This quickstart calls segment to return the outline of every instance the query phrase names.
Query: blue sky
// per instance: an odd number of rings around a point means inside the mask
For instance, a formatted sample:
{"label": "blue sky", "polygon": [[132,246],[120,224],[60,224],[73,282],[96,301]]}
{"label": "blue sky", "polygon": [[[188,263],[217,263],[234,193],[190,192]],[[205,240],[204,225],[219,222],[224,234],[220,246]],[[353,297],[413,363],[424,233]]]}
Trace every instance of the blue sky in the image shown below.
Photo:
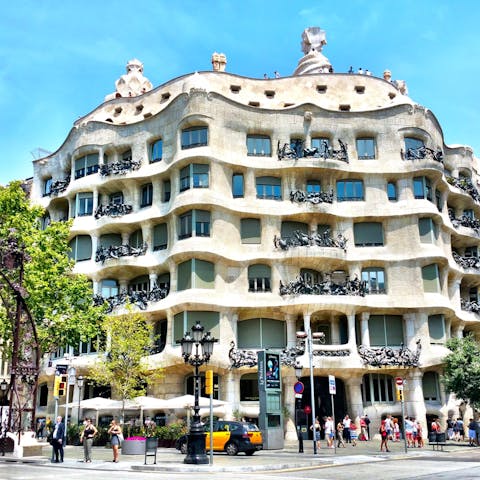
{"label": "blue sky", "polygon": [[155,87],[176,77],[191,72],[211,69],[211,54],[215,51],[227,54],[227,72],[261,79],[265,73],[272,77],[275,69],[283,76],[291,75],[302,55],[300,48],[301,34],[306,27],[319,26],[326,31],[328,44],[322,51],[338,72],[346,72],[350,66],[367,68],[380,77],[385,68],[391,69],[393,78],[406,80],[411,98],[430,109],[438,118],[447,144],[468,144],[480,157],[480,87],[479,36],[480,4],[477,0],[403,0],[398,2],[387,0],[270,0],[144,0],[138,3],[121,0],[17,0],[3,3],[0,24],[0,140],[1,153],[0,184],[32,175],[32,153],[41,148],[53,152],[60,147],[76,119],[84,115],[102,103],[105,95],[114,91],[114,83],[124,72],[128,59],[139,58],[144,64],[144,74]]}

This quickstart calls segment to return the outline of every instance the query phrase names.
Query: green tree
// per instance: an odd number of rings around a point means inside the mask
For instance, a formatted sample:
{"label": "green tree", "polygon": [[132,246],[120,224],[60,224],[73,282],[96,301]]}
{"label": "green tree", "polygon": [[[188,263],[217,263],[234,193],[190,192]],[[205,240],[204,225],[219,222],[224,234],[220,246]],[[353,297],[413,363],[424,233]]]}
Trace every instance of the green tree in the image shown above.
{"label": "green tree", "polygon": [[480,408],[480,346],[472,334],[462,338],[452,338],[447,343],[447,347],[452,351],[444,359],[445,364],[443,382],[447,391],[453,392],[460,398],[469,402],[472,407],[477,409]]}
{"label": "green tree", "polygon": [[153,325],[145,319],[141,313],[132,311],[133,306],[127,306],[128,312],[118,316],[106,316],[102,326],[106,340],[100,351],[104,354],[99,356],[89,372],[88,378],[101,385],[110,385],[114,391],[123,401],[122,416],[124,418],[125,401],[134,397],[145,394],[146,386],[154,382],[162,376],[162,371],[150,369],[146,358],[149,354],[154,340],[153,333]]}
{"label": "green tree", "polygon": [[[60,346],[77,345],[80,340],[85,341],[98,335],[105,308],[93,306],[93,295],[91,283],[86,276],[73,274],[74,263],[68,256],[70,249],[68,244],[71,222],[52,222],[43,229],[40,221],[45,213],[41,207],[31,205],[20,182],[13,182],[6,187],[0,187],[0,255],[3,259],[11,240],[25,252],[24,272],[22,284],[22,296],[25,300],[36,326],[41,353],[51,352]],[[15,298],[14,294],[5,282],[0,282],[0,337],[6,339],[12,338]],[[18,269],[2,268],[2,273],[15,285],[19,285]]]}

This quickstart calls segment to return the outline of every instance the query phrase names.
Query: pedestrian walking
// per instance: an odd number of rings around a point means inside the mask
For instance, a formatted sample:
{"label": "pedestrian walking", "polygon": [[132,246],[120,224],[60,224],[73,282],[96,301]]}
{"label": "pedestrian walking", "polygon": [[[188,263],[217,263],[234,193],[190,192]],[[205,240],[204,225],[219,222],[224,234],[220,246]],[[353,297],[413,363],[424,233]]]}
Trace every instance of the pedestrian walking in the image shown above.
{"label": "pedestrian walking", "polygon": [[58,415],[52,434],[52,444],[53,450],[52,463],[63,463],[64,459],[64,448],[63,448],[65,436],[65,426],[62,421],[62,417]]}
{"label": "pedestrian walking", "polygon": [[342,422],[340,420],[337,425],[337,433],[336,431],[337,439],[337,446],[338,448],[341,446],[345,448],[346,448],[346,445],[344,441],[343,435],[344,427]]}
{"label": "pedestrian walking", "polygon": [[80,442],[83,443],[84,451],[84,463],[91,463],[92,451],[93,444],[94,438],[98,432],[97,428],[92,424],[91,418],[86,417],[85,421],[85,425],[80,437]]}

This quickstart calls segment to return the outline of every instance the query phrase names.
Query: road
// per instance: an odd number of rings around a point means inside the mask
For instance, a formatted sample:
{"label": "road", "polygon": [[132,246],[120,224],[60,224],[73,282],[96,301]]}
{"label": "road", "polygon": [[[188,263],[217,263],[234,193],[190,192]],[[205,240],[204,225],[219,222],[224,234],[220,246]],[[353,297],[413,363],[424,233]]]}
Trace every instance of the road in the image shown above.
{"label": "road", "polygon": [[357,462],[351,465],[321,466],[317,468],[305,468],[271,472],[265,471],[243,472],[209,472],[209,466],[198,466],[198,473],[164,472],[124,471],[120,470],[112,471],[89,469],[69,467],[65,468],[60,465],[45,465],[3,462],[0,465],[0,478],[6,480],[50,480],[61,476],[63,480],[86,480],[103,479],[114,476],[118,480],[187,480],[194,476],[196,480],[253,480],[271,480],[276,479],[303,480],[325,480],[329,479],[342,480],[362,479],[389,480],[417,479],[424,480],[461,480],[480,479],[480,448],[454,453],[447,453],[443,456],[434,455],[430,456],[403,458],[397,458],[390,460],[381,460],[366,456],[364,464]]}

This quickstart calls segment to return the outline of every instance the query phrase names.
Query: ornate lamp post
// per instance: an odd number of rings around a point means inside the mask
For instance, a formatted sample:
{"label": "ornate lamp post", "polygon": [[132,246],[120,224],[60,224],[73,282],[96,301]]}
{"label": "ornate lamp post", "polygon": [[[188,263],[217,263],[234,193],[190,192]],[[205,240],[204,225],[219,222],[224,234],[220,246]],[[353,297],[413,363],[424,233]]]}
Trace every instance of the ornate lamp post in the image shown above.
{"label": "ornate lamp post", "polygon": [[9,388],[8,382],[4,378],[0,383],[0,433],[2,444],[2,456],[5,456],[5,446],[6,434],[8,430],[7,420],[3,418],[3,409],[5,402],[6,395]]}
{"label": "ornate lamp post", "polygon": [[77,378],[77,385],[79,389],[78,398],[78,410],[77,419],[79,425],[80,423],[80,403],[82,399],[82,391],[84,383],[84,377],[81,375],[80,374]]}
{"label": "ornate lamp post", "polygon": [[195,367],[194,384],[194,413],[188,437],[187,455],[183,462],[187,464],[209,464],[209,459],[206,454],[204,425],[201,421],[199,413],[199,400],[200,384],[199,367],[204,364],[208,363],[212,353],[214,344],[218,340],[212,337],[209,331],[204,334],[204,328],[198,321],[191,329],[191,336],[188,331],[180,341],[184,361]]}

